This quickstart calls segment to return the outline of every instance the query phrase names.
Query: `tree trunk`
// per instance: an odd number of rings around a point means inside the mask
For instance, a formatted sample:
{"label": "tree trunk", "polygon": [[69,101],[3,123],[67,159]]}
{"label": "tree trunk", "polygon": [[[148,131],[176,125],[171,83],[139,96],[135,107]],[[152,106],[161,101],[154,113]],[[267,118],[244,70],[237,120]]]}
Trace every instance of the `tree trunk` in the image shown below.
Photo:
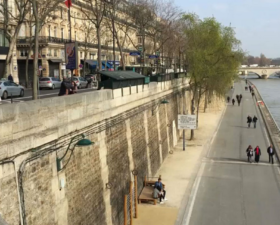
{"label": "tree trunk", "polygon": [[[116,70],[116,61],[115,63],[116,59],[115,46],[115,39],[116,37],[115,32],[116,34],[115,29],[115,22],[114,18],[113,18],[112,23],[113,37],[113,67],[115,72]],[[112,10],[114,10],[113,14],[115,17],[115,8]]]}
{"label": "tree trunk", "polygon": [[5,63],[4,72],[4,76],[2,77],[6,78],[12,73],[11,66],[13,54],[13,51],[16,45],[16,42],[18,34],[19,31],[16,29],[14,34],[13,37],[10,38],[10,42],[8,54],[7,54]]}
{"label": "tree trunk", "polygon": [[25,74],[25,87],[28,88],[29,76],[28,78],[29,72],[28,74],[29,66],[29,61],[30,55],[33,45],[34,44],[30,42],[30,46],[28,50],[28,52],[26,57],[26,61]]}
{"label": "tree trunk", "polygon": [[204,107],[204,112],[205,114],[208,106],[208,96],[209,92],[208,95],[206,90],[205,94],[205,98]]}
{"label": "tree trunk", "polygon": [[[195,89],[194,89],[192,98],[191,103],[191,115],[195,115],[195,104],[196,90],[196,86]],[[194,130],[192,129],[191,132],[190,139],[191,141],[194,137]]]}
{"label": "tree trunk", "polygon": [[87,68],[85,68],[87,57],[87,53],[88,55],[87,51],[85,51],[84,58],[83,72],[83,77],[85,77],[85,69]]}
{"label": "tree trunk", "polygon": [[35,31],[34,48],[34,53],[33,70],[33,88],[32,92],[33,96],[33,100],[39,99],[38,98],[38,62],[39,44],[38,35],[39,37],[39,28],[40,24],[37,12],[37,7],[36,0],[32,0],[33,10],[33,12],[35,20]]}
{"label": "tree trunk", "polygon": [[102,67],[101,54],[101,40],[100,27],[98,26],[96,26],[97,31],[97,35],[98,49],[98,64],[99,70],[97,71],[102,71]]}
{"label": "tree trunk", "polygon": [[116,38],[118,47],[121,57],[121,62],[124,72],[126,70],[125,67],[126,63],[125,65],[125,61],[122,48],[121,44],[117,35]]}

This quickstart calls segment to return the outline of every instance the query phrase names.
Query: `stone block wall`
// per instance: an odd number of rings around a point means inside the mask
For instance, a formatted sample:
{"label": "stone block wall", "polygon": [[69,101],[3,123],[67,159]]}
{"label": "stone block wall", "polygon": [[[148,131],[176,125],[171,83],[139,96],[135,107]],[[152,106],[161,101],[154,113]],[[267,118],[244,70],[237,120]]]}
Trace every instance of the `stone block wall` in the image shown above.
{"label": "stone block wall", "polygon": [[[63,108],[59,109],[64,116],[65,121],[59,121],[59,133],[64,134],[63,138],[54,139],[44,151],[48,153],[25,164],[22,176],[22,192],[20,196],[24,195],[24,201],[23,206],[27,225],[35,225],[39,224],[50,225],[74,225],[78,224],[93,225],[123,225],[123,219],[124,211],[123,206],[124,195],[128,195],[130,183],[133,179],[132,171],[137,172],[138,186],[138,195],[142,191],[144,176],[155,176],[160,166],[179,137],[179,132],[177,128],[177,115],[181,106],[183,98],[179,98],[177,93],[170,91],[165,95],[161,95],[150,102],[135,98],[134,103],[125,101],[123,108],[117,107],[110,111],[106,110],[97,116],[89,114],[89,109],[96,110],[90,98],[86,98],[88,115],[82,123],[80,128],[73,131],[75,126],[70,121],[78,120],[81,124],[82,114],[78,113],[79,108],[85,111],[85,106],[75,97],[67,102],[72,104],[72,109],[63,113]],[[20,219],[18,190],[13,163],[0,166],[0,215],[11,225],[18,225]],[[92,140],[96,144],[86,147],[76,147],[66,168],[58,172],[56,158],[62,156],[68,145],[70,138],[80,133],[84,133],[88,139]],[[57,137],[57,134],[49,132],[58,120],[46,126],[47,132],[43,138],[42,131],[40,127],[40,138],[29,133],[28,138],[32,138],[32,144],[36,143],[48,136]],[[42,150],[30,151],[20,156],[18,165],[36,155]],[[163,97],[168,99],[169,104],[158,104]],[[71,150],[63,161],[62,165],[66,165],[67,160],[70,156]],[[97,106],[104,109],[108,106],[103,102]],[[67,123],[67,116],[69,127],[65,128],[63,124]],[[135,101],[143,103],[138,106]],[[130,104],[136,104],[131,109]],[[26,109],[25,116],[30,110]],[[47,107],[40,110],[47,110]],[[17,149],[14,153],[18,153]]]}
{"label": "stone block wall", "polygon": [[[39,159],[26,164],[24,172],[22,175],[23,181],[23,190],[25,201],[25,206],[26,220],[27,224],[44,224],[48,225],[55,224],[55,219],[53,210],[54,200],[54,196],[52,192],[52,175],[53,173],[49,155],[48,155]],[[49,213],[42,213],[47,212]]]}
{"label": "stone block wall", "polygon": [[15,171],[13,163],[7,163],[9,164],[0,165],[0,175],[3,179],[0,179],[0,215],[4,218],[7,223],[13,225],[13,224],[18,225],[19,223],[19,206],[17,190],[17,186],[16,182]]}
{"label": "stone block wall", "polygon": [[148,175],[149,170],[148,169],[148,160],[147,149],[147,145],[145,137],[144,113],[140,113],[142,114],[137,114],[131,118],[130,117],[131,136],[131,140],[133,152],[133,156],[134,170],[136,171],[137,175],[137,187],[140,191],[143,185],[144,177]]}
{"label": "stone block wall", "polygon": [[[103,187],[103,183],[101,177],[101,167],[99,157],[99,152],[98,145],[93,145],[88,147],[77,147],[74,154],[66,168],[65,172],[66,178],[66,196],[65,196],[68,201],[68,225],[78,225],[76,224],[93,225],[106,224],[105,211],[105,203],[103,197],[104,188]],[[90,135],[88,138],[96,142],[94,135]]]}
{"label": "stone block wall", "polygon": [[130,173],[131,173],[130,169],[128,153],[128,142],[126,134],[126,126],[124,122],[121,122],[116,125],[110,128],[106,129],[106,142],[108,154],[107,157],[107,161],[109,172],[109,182],[112,188],[110,199],[111,201],[112,221],[113,224],[123,224],[123,205],[124,195],[129,193],[129,189]]}

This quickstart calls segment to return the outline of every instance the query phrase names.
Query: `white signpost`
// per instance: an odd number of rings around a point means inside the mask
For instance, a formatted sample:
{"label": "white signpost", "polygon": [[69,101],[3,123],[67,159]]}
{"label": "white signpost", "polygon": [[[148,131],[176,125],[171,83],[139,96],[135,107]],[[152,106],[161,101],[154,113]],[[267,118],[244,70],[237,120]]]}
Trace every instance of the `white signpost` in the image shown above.
{"label": "white signpost", "polygon": [[196,115],[178,115],[178,129],[182,129],[183,131],[183,151],[185,151],[185,129],[196,129],[197,127],[196,119]]}
{"label": "white signpost", "polygon": [[197,128],[196,119],[196,115],[178,115],[178,129],[195,129]]}

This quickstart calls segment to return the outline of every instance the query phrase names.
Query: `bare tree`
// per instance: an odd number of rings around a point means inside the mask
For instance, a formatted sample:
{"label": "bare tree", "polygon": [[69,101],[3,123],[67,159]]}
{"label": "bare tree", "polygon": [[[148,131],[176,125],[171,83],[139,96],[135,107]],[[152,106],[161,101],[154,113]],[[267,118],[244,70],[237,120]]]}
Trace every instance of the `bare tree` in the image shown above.
{"label": "bare tree", "polygon": [[[7,78],[9,73],[12,73],[12,68],[11,70],[13,52],[16,45],[17,40],[21,27],[25,20],[26,16],[29,12],[30,11],[30,7],[29,0],[16,0],[12,1],[6,0],[4,0],[0,2],[0,13],[4,15],[4,25],[5,37],[8,39],[9,43],[9,50],[6,57],[5,66],[3,76]],[[8,29],[11,25],[12,29]],[[13,5],[10,4],[15,4]]]}
{"label": "bare tree", "polygon": [[33,99],[37,99],[38,98],[37,94],[38,76],[38,64],[39,44],[39,33],[43,26],[44,26],[45,22],[48,18],[53,16],[53,12],[58,8],[59,4],[64,3],[64,0],[41,0],[40,2],[36,0],[30,0],[32,5],[33,11],[35,29],[34,36],[34,49],[33,78]]}
{"label": "bare tree", "polygon": [[[127,12],[126,10],[128,6],[126,1],[124,0],[112,0],[108,2],[107,11],[108,19],[106,20],[106,24],[107,26],[110,30],[112,34],[113,38],[113,51],[114,69],[116,69],[115,66],[115,39],[121,56],[121,63],[124,71],[126,64],[125,59],[123,51],[124,45],[128,43],[129,37],[129,33],[133,32],[135,29],[134,25],[132,24],[131,17]],[[122,17],[119,16],[120,13],[122,13]]]}
{"label": "bare tree", "polygon": [[84,35],[83,44],[81,47],[81,49],[84,53],[84,59],[83,72],[83,76],[85,76],[85,68],[86,62],[88,58],[89,50],[90,52],[90,44],[94,43],[96,42],[96,38],[94,34],[94,29],[91,23],[85,22],[84,24],[83,22],[82,30],[84,31]]}
{"label": "bare tree", "polygon": [[106,10],[106,1],[104,0],[84,0],[85,4],[81,4],[81,8],[80,9],[84,16],[85,16],[84,20],[88,20],[90,22],[95,26],[96,30],[97,41],[98,49],[98,67],[99,71],[102,70],[101,51],[101,36],[102,36],[101,32],[102,27],[102,23]]}

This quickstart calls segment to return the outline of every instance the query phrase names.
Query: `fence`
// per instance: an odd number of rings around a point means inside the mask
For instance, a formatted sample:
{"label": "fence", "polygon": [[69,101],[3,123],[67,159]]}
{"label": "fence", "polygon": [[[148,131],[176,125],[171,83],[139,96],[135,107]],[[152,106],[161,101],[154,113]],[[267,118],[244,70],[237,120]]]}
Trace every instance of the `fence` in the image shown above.
{"label": "fence", "polygon": [[130,187],[129,192],[128,194],[124,196],[124,225],[133,225],[133,217],[136,218],[137,218],[138,215],[137,210],[137,175],[134,175],[134,183],[132,180],[130,183]]}

